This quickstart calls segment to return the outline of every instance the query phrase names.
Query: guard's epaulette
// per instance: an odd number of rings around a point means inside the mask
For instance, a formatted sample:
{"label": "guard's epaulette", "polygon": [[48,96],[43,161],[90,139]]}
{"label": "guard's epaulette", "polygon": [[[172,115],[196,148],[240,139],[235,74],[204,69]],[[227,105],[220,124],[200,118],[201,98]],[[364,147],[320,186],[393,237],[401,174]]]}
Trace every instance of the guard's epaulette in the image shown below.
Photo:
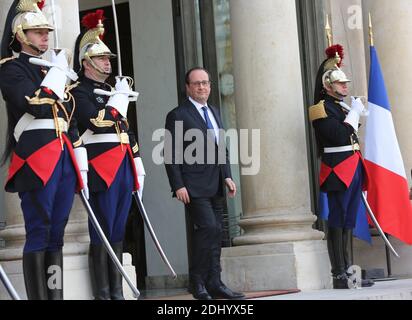
{"label": "guard's epaulette", "polygon": [[0,60],[0,66],[4,64],[9,61],[11,61],[17,58],[14,56],[10,57],[4,58]]}
{"label": "guard's epaulette", "polygon": [[309,118],[311,122],[321,119],[327,118],[328,116],[326,112],[325,107],[324,100],[322,100],[316,105],[310,107],[309,110]]}

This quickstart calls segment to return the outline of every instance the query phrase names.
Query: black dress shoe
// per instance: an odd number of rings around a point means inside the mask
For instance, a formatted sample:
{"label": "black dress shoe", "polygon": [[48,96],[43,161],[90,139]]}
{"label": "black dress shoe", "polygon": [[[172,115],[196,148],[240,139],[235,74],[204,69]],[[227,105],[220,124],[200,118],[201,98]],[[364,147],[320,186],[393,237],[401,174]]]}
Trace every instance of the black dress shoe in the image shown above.
{"label": "black dress shoe", "polygon": [[223,284],[213,289],[209,289],[210,296],[214,299],[224,299],[237,300],[241,300],[245,299],[245,295],[242,293],[235,292],[230,289],[224,285]]}
{"label": "black dress shoe", "polygon": [[189,293],[191,293],[195,299],[200,300],[212,300],[212,298],[209,294],[205,287],[202,283],[195,283],[189,286]]}
{"label": "black dress shoe", "polygon": [[364,287],[370,287],[374,285],[376,283],[371,279],[362,279],[361,286]]}
{"label": "black dress shoe", "polygon": [[333,289],[350,289],[349,283],[353,280],[351,280],[349,279],[346,273],[344,273],[333,277]]}

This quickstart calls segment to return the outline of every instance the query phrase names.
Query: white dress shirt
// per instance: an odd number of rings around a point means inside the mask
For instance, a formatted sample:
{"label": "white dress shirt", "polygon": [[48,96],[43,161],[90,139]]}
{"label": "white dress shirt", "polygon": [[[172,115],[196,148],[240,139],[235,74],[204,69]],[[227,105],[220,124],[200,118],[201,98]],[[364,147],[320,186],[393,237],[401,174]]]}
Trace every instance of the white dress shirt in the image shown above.
{"label": "white dress shirt", "polygon": [[216,140],[217,145],[219,142],[219,127],[215,118],[212,111],[210,109],[207,104],[203,105],[199,103],[190,97],[188,97],[190,101],[191,102],[192,102],[201,116],[202,118],[205,122],[206,124],[206,118],[205,120],[204,112],[202,108],[206,106],[209,118],[214,129]]}

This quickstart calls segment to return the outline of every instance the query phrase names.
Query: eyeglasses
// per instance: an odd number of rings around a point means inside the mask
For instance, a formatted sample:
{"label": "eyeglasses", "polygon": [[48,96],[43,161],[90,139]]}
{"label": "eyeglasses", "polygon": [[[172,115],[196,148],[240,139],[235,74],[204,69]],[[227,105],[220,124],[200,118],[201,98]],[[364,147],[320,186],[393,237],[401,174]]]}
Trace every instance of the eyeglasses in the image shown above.
{"label": "eyeglasses", "polygon": [[196,87],[200,87],[201,85],[206,87],[210,86],[211,82],[212,81],[197,81],[195,82],[190,82],[190,84],[196,86]]}

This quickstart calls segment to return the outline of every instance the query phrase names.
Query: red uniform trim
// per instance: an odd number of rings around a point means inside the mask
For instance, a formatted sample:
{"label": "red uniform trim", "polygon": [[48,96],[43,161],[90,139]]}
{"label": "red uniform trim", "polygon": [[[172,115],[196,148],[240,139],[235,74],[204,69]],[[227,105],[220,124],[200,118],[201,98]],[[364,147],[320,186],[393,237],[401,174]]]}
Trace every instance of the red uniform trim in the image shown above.
{"label": "red uniform trim", "polygon": [[365,161],[362,156],[360,156],[360,160],[362,163],[364,171],[363,184],[363,191],[367,191],[369,188],[370,183],[369,182],[369,178],[370,174],[368,168],[368,167],[365,162]]}
{"label": "red uniform trim", "polygon": [[320,177],[320,185],[322,186],[333,171],[341,181],[345,184],[348,189],[355,174],[358,164],[362,157],[357,151],[350,157],[346,159],[333,168],[330,167],[323,163],[321,164]]}
{"label": "red uniform trim", "polygon": [[333,171],[333,169],[328,166],[324,163],[322,161],[320,171],[320,185],[324,185],[323,184],[329,176]]}
{"label": "red uniform trim", "polygon": [[333,169],[336,174],[341,181],[349,188],[354,176],[358,165],[360,160],[360,157],[358,153],[355,153],[354,155],[348,158],[339,164]]}
{"label": "red uniform trim", "polygon": [[[26,162],[36,175],[41,179],[44,186],[46,185],[54,171],[62,152],[61,142],[59,137],[36,151],[25,160],[21,158],[15,153],[13,153],[6,185],[23,166]],[[62,138],[65,145],[68,149],[78,180],[78,190],[83,189],[83,183],[75,157],[71,142],[67,136],[63,133]]]}
{"label": "red uniform trim", "polygon": [[116,109],[112,108],[110,111],[110,112],[114,119],[115,118],[116,119],[119,113]]}
{"label": "red uniform trim", "polygon": [[25,160],[21,158],[15,153],[13,153],[11,160],[11,162],[9,168],[8,176],[6,184],[11,180],[18,171],[22,168],[25,163]]}
{"label": "red uniform trim", "polygon": [[113,182],[119,168],[126,154],[127,147],[123,146],[118,146],[107,151],[103,153],[88,162],[93,166],[99,176],[104,180],[109,189]]}
{"label": "red uniform trim", "polygon": [[50,88],[46,87],[42,87],[42,90],[49,95],[52,95],[53,93],[53,92]]}
{"label": "red uniform trim", "polygon": [[27,159],[21,159],[15,152],[13,155],[6,184],[13,178],[18,171],[22,168],[25,163],[27,163],[33,171],[42,181],[43,185],[46,185],[50,178],[60,157],[62,151],[61,146],[60,139],[56,139],[42,147],[29,156]]}
{"label": "red uniform trim", "polygon": [[35,173],[42,181],[44,186],[46,185],[50,178],[61,156],[62,150],[60,139],[55,139],[35,152],[26,159],[27,163]]}
{"label": "red uniform trim", "polygon": [[134,163],[133,154],[130,145],[123,145],[123,147],[119,145],[118,147],[113,148],[89,161],[97,173],[105,182],[109,189],[114,180],[120,166],[126,154],[129,156],[131,164],[131,168],[134,179],[134,190],[132,191],[137,191],[139,188],[136,169]]}
{"label": "red uniform trim", "polygon": [[77,192],[78,192],[84,188],[84,186],[82,178],[80,172],[74,152],[71,141],[69,139],[66,135],[63,135],[63,138],[65,142],[67,147],[76,173],[77,179]]}
{"label": "red uniform trim", "polygon": [[138,180],[138,175],[136,167],[134,161],[133,153],[131,148],[130,145],[127,145],[128,154],[131,161],[132,171],[134,178],[134,190],[132,191],[136,191],[140,189],[140,186]]}

